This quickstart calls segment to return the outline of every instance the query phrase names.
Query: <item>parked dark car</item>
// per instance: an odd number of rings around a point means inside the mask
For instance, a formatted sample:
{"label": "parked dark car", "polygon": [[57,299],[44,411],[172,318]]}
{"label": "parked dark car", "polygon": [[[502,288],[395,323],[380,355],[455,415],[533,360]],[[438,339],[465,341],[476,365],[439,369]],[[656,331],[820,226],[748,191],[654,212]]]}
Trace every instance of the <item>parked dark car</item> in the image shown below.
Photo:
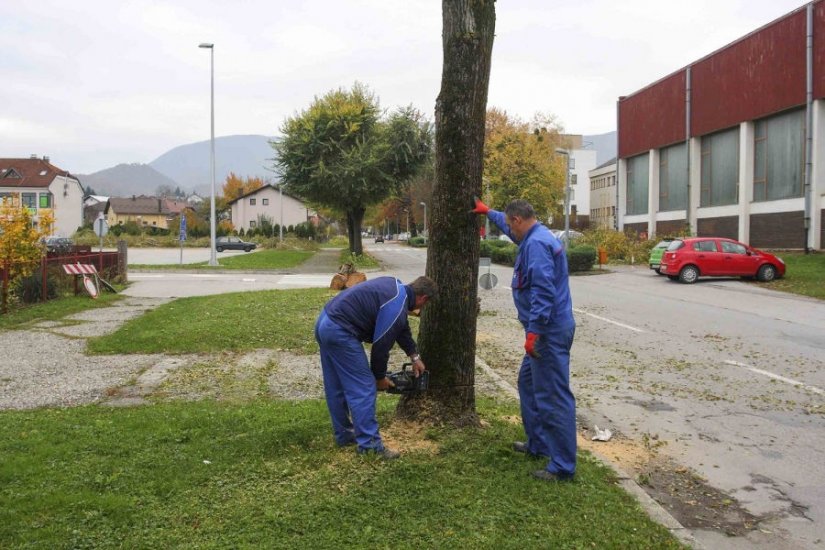
{"label": "parked dark car", "polygon": [[383,235],[377,235],[375,238],[375,243],[383,243],[385,242],[384,237]]}
{"label": "parked dark car", "polygon": [[242,250],[246,252],[249,252],[257,247],[256,243],[246,242],[237,237],[229,236],[224,237],[218,237],[216,240],[216,251],[221,252],[225,250]]}
{"label": "parked dark car", "polygon": [[58,255],[65,255],[69,254],[73,251],[74,243],[72,239],[63,237],[48,237],[43,241],[46,247],[47,253]]}
{"label": "parked dark car", "polygon": [[784,276],[786,268],[781,258],[731,239],[708,237],[698,237],[694,238],[674,239],[669,245],[662,257],[660,268],[661,273],[668,276],[672,280],[678,280],[686,284],[694,283],[701,276],[737,276],[749,278],[755,277],[760,281],[766,282]]}

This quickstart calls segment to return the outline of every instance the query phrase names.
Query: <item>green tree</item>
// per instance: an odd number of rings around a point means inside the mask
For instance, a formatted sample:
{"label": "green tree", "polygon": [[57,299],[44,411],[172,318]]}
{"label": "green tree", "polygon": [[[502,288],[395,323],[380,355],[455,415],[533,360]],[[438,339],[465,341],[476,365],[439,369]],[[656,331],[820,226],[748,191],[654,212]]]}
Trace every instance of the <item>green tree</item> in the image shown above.
{"label": "green tree", "polygon": [[431,390],[422,396],[406,397],[399,402],[398,415],[420,417],[431,414],[442,420],[463,424],[476,422],[474,386],[478,262],[479,256],[478,216],[469,213],[473,197],[481,192],[486,108],[492,50],[495,31],[495,4],[493,0],[442,0],[444,59],[440,92],[436,102],[435,179],[431,202],[428,206],[429,244],[426,272],[439,286],[439,298],[423,309],[419,340],[421,354],[431,373]]}
{"label": "green tree", "polygon": [[276,169],[280,172],[285,189],[308,201],[336,209],[345,215],[350,252],[362,254],[361,228],[366,208],[397,192],[401,186],[431,155],[432,133],[430,126],[421,113],[411,107],[398,109],[388,116],[383,117],[378,100],[365,85],[356,83],[351,90],[339,89],[315,99],[308,109],[286,121],[281,129],[283,138],[271,143],[276,152]]}

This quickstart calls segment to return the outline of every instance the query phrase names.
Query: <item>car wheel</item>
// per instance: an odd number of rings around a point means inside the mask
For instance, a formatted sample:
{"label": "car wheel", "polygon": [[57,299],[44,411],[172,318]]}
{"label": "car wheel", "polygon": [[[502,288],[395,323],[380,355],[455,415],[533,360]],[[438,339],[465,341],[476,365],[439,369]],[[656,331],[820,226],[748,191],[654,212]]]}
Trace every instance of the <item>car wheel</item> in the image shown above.
{"label": "car wheel", "polygon": [[765,264],[759,268],[757,275],[757,279],[762,282],[768,282],[774,280],[776,276],[776,269],[773,265],[769,264]]}
{"label": "car wheel", "polygon": [[660,268],[657,268],[653,271],[655,271],[657,275],[662,275],[661,270]]}
{"label": "car wheel", "polygon": [[252,249],[249,247],[245,247],[247,248],[244,248],[245,253],[246,252],[250,252]]}
{"label": "car wheel", "polygon": [[216,247],[216,251],[218,252],[222,252],[223,251],[223,247]]}
{"label": "car wheel", "polygon": [[695,283],[698,278],[699,274],[698,270],[695,266],[689,265],[681,269],[678,279],[685,284],[690,284]]}

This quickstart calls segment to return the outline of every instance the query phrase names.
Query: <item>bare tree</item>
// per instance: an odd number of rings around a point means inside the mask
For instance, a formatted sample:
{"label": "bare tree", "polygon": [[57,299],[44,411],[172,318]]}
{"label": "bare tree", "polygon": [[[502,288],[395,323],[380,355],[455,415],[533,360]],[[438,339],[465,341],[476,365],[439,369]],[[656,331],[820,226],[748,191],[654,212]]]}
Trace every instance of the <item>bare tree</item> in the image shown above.
{"label": "bare tree", "polygon": [[482,178],[485,120],[491,57],[495,27],[495,0],[442,0],[443,34],[443,56],[442,85],[436,104],[436,175],[429,220],[429,246],[426,274],[440,286],[439,298],[423,310],[419,341],[420,352],[431,373],[431,391],[420,397],[406,398],[399,403],[399,416],[432,416],[440,420],[461,424],[476,422],[475,407],[474,378],[479,240],[477,216],[469,213],[474,195],[480,195]]}

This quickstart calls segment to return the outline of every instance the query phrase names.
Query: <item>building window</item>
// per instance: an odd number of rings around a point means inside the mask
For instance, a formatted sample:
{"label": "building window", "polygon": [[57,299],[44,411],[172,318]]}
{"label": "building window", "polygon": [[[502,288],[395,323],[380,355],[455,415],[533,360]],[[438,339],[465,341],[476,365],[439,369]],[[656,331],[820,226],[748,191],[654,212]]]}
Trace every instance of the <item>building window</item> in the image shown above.
{"label": "building window", "polygon": [[28,193],[24,192],[22,195],[22,206],[31,209],[37,209],[37,204],[36,193]]}
{"label": "building window", "polygon": [[754,159],[754,201],[765,201],[799,197],[803,196],[805,127],[804,110],[795,110],[755,122]]}
{"label": "building window", "polygon": [[660,161],[659,174],[660,178],[659,189],[659,211],[663,212],[686,209],[687,205],[687,189],[688,185],[687,170],[687,148],[685,142],[660,150]]}
{"label": "building window", "polygon": [[6,202],[8,205],[15,206],[17,205],[18,197],[19,196],[15,193],[4,192],[0,194],[0,204]]}
{"label": "building window", "polygon": [[269,199],[267,198],[263,198],[262,201],[262,205],[267,206],[269,205]]}
{"label": "building window", "polygon": [[256,221],[252,220],[251,222],[250,220],[250,228],[255,228],[257,224]]}
{"label": "building window", "polygon": [[706,207],[736,204],[738,200],[739,160],[739,128],[733,128],[728,130],[701,137],[701,171],[700,194],[700,207]]}
{"label": "building window", "polygon": [[256,205],[256,199],[254,198],[250,198],[249,201],[249,206]]}
{"label": "building window", "polygon": [[649,152],[632,158],[627,160],[627,183],[626,214],[631,215],[644,214],[648,212],[649,168]]}
{"label": "building window", "polygon": [[41,193],[39,196],[39,208],[52,208],[52,197],[51,193]]}

